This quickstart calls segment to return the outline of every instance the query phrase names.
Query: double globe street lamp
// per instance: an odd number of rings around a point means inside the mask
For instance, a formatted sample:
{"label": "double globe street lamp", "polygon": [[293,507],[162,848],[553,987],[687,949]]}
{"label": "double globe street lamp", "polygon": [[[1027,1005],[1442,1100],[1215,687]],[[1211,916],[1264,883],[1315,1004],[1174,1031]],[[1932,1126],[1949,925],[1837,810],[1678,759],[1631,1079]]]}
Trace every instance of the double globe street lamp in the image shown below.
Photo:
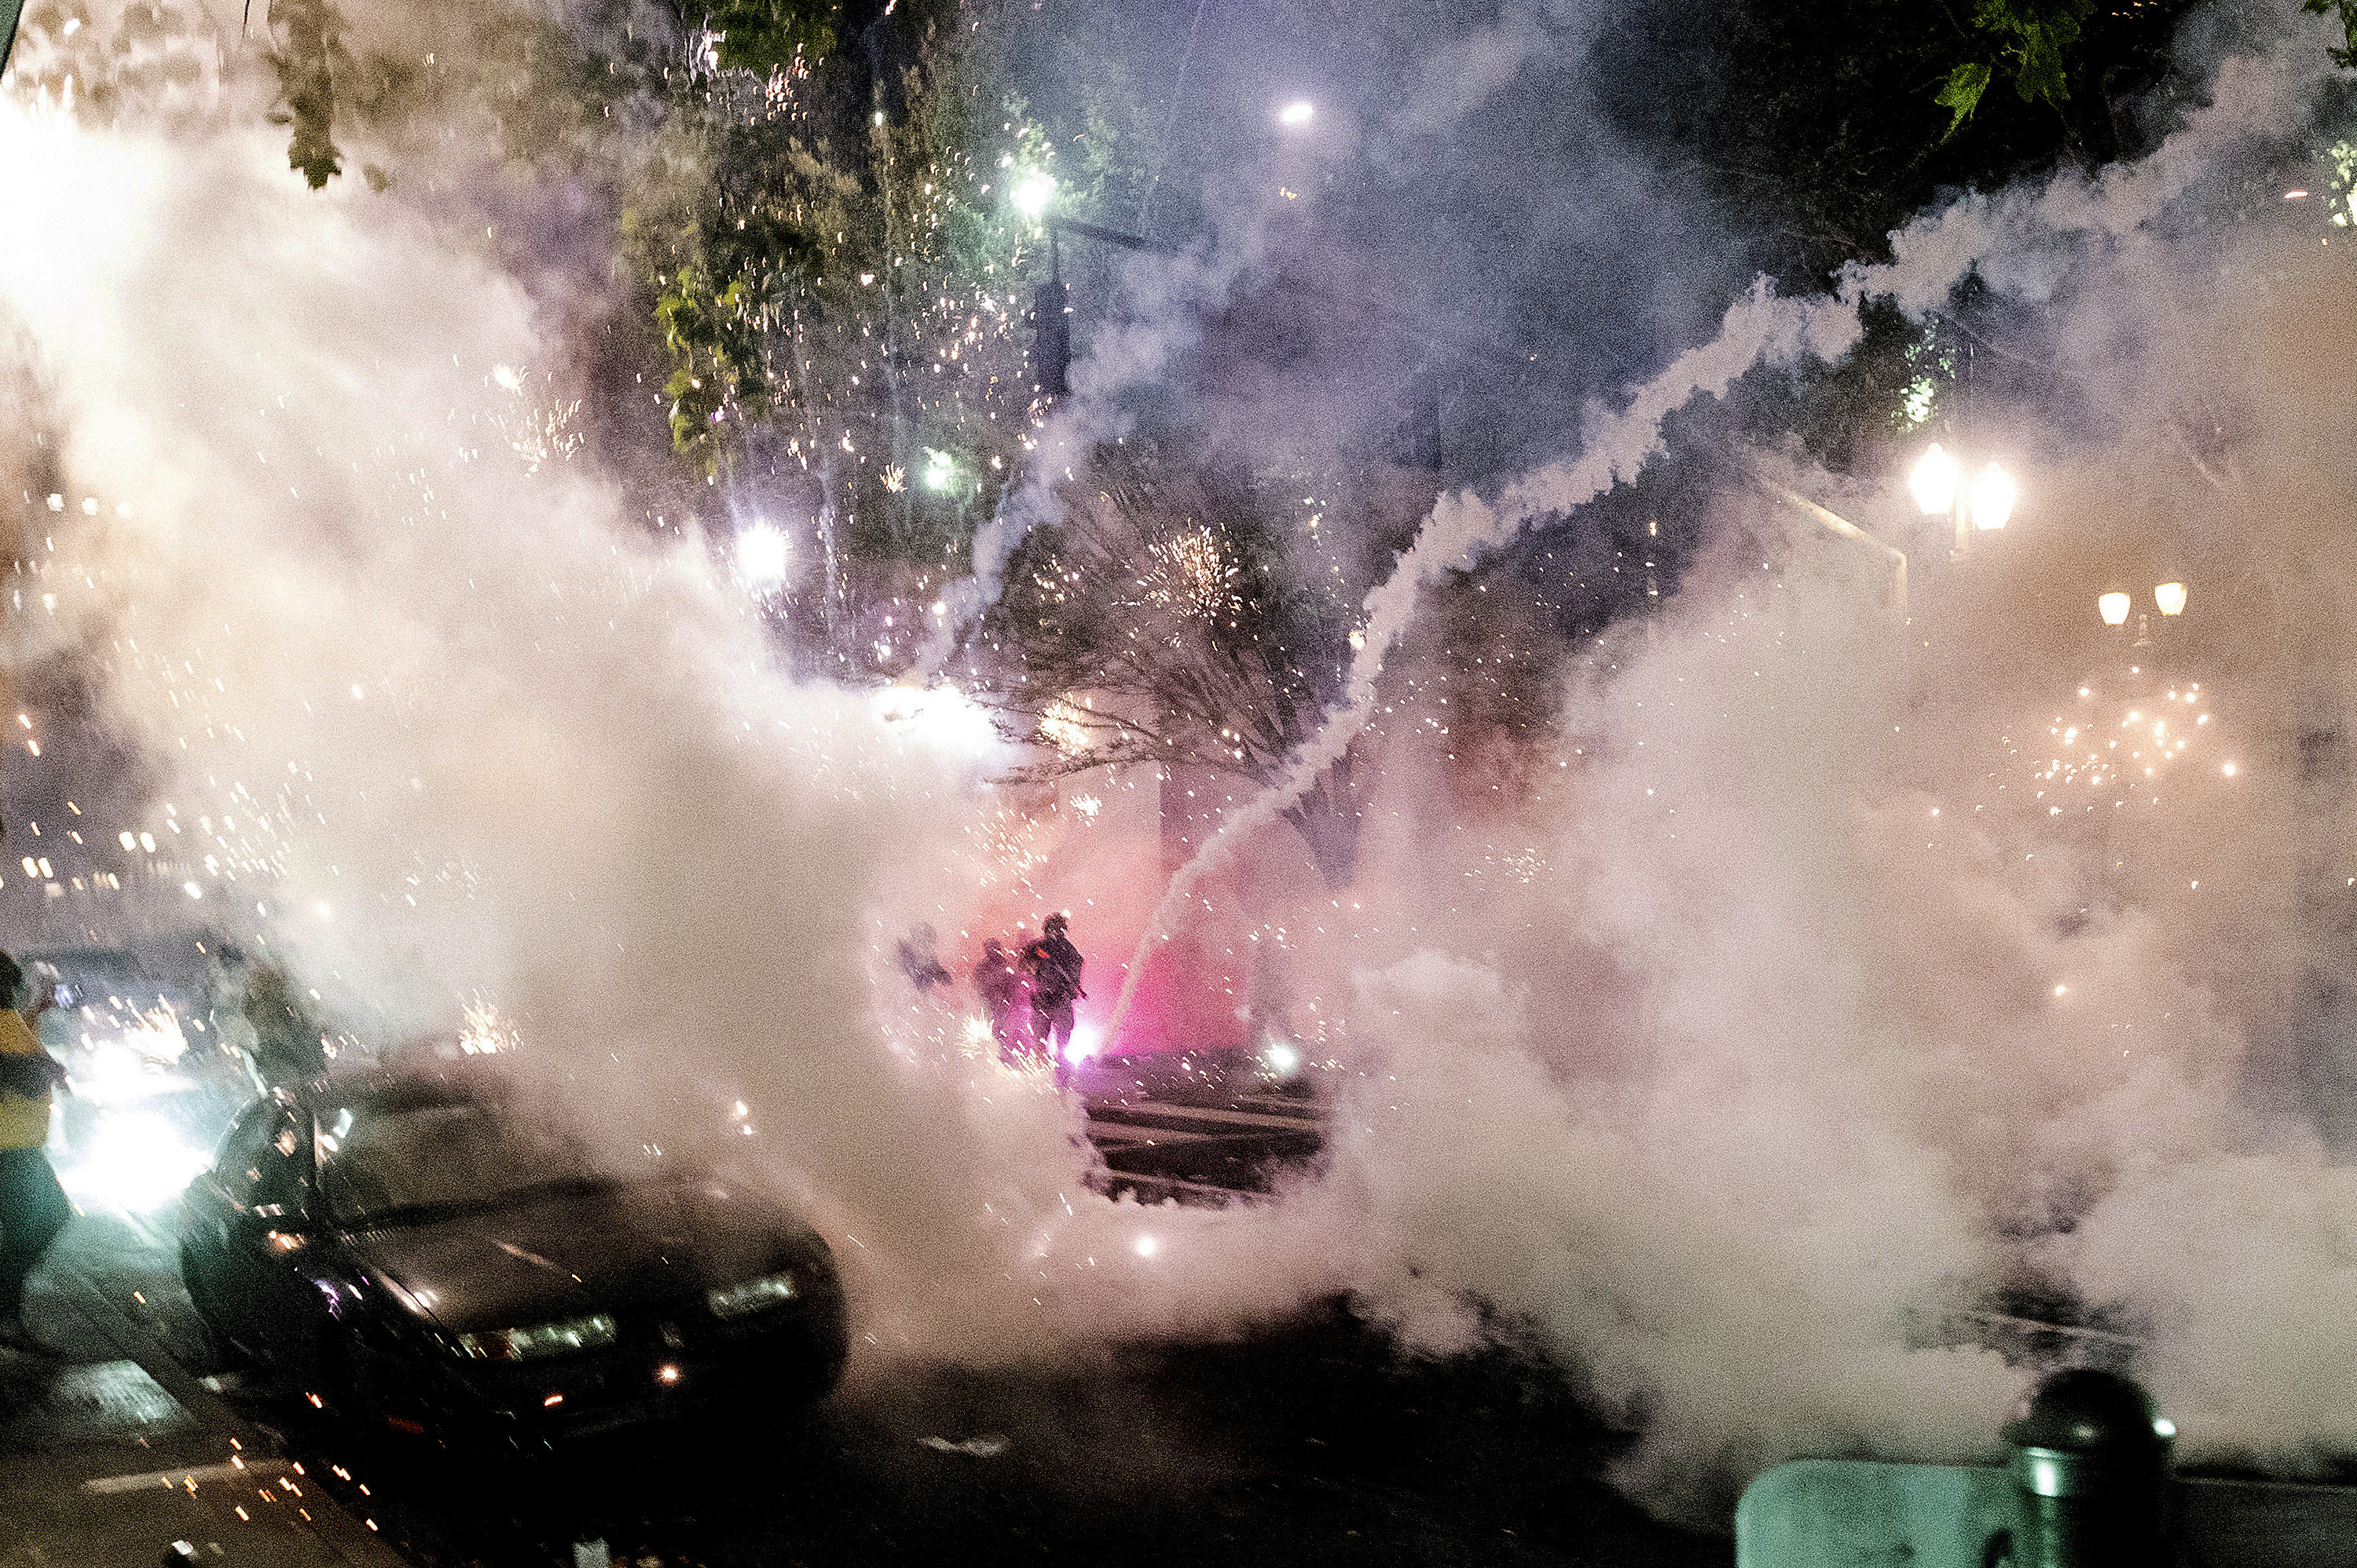
{"label": "double globe street lamp", "polygon": [[1955,526],[1952,554],[1961,556],[1967,549],[1972,532],[2002,530],[2009,519],[2018,496],[2014,480],[1996,461],[1987,462],[1966,485],[1964,467],[1936,441],[1929,446],[1910,475],[1909,487],[1920,510],[1926,516],[1952,515]]}
{"label": "double globe street lamp", "polygon": [[[2133,596],[2126,591],[2114,590],[2100,595],[2098,601],[2099,613],[2105,626],[2115,627],[2123,625],[2133,607]],[[2173,617],[2182,614],[2187,602],[2188,587],[2183,582],[2169,582],[2157,585],[2153,591],[2155,607],[2164,617]]]}
{"label": "double globe street lamp", "polygon": [[[2114,589],[2098,596],[2098,612],[2104,625],[2113,628],[2124,626],[2134,607],[2132,594],[2123,590]],[[2166,618],[2182,615],[2188,600],[2188,587],[2181,580],[2158,584],[2153,590],[2154,607]],[[2151,635],[2147,616],[2139,615],[2136,647],[2142,648],[2151,645]]]}

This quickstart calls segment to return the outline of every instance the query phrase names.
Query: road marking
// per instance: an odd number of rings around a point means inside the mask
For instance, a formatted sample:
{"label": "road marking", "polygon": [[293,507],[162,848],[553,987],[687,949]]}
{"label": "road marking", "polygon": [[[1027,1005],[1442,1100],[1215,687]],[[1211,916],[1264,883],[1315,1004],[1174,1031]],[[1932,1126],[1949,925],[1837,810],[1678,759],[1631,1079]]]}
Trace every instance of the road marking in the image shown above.
{"label": "road marking", "polygon": [[210,1466],[163,1470],[94,1478],[82,1483],[81,1491],[92,1495],[111,1495],[167,1487],[178,1489],[213,1482],[273,1479],[288,1472],[292,1466],[285,1460],[257,1457],[247,1461],[233,1461]]}

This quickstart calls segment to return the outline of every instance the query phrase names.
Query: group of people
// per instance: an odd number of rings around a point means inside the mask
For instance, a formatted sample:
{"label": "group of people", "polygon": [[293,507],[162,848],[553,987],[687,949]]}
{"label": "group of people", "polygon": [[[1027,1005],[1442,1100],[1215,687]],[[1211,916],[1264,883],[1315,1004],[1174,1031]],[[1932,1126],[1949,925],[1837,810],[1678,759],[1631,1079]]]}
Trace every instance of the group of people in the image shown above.
{"label": "group of people", "polygon": [[1074,1028],[1076,1002],[1087,995],[1082,985],[1083,958],[1068,936],[1068,917],[1057,912],[1045,920],[1041,936],[1014,950],[995,936],[985,940],[982,958],[973,972],[974,985],[984,1004],[1001,1062],[1010,1066],[1051,1063],[1060,1087],[1069,1080],[1071,1068],[1065,1053]]}

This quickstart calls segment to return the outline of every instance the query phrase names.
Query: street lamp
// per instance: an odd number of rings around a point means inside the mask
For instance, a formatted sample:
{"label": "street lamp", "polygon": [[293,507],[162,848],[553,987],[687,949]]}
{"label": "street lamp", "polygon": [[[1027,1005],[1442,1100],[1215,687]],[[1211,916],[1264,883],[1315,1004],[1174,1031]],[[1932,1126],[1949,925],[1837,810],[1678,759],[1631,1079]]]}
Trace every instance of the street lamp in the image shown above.
{"label": "street lamp", "polygon": [[1971,531],[1991,532],[2004,528],[2018,499],[2015,482],[2000,466],[1993,461],[1986,464],[1966,489],[1962,464],[1935,441],[1927,449],[1909,475],[1909,486],[1919,510],[1927,516],[1953,515],[1954,529],[1952,555],[1961,556],[1967,548]]}
{"label": "street lamp", "polygon": [[1012,190],[1012,199],[1017,208],[1028,218],[1038,220],[1047,209],[1055,196],[1056,183],[1052,176],[1040,169],[1023,175]]}
{"label": "street lamp", "polygon": [[[2155,607],[2162,616],[2172,618],[2182,614],[2188,602],[2189,591],[2185,583],[2174,581],[2157,585],[2153,591]],[[2098,604],[2099,614],[2106,626],[2116,627],[2124,625],[2133,607],[2133,596],[2126,591],[2112,590],[2099,596]]]}
{"label": "street lamp", "polygon": [[2016,499],[2016,488],[2013,480],[1996,463],[1991,462],[1983,468],[1971,486],[1968,509],[1975,527],[1982,531],[2002,530],[2008,520]]}
{"label": "street lamp", "polygon": [[1950,511],[1962,481],[1961,466],[1935,441],[1926,451],[1910,474],[1909,485],[1919,508],[1926,515],[1944,515]]}

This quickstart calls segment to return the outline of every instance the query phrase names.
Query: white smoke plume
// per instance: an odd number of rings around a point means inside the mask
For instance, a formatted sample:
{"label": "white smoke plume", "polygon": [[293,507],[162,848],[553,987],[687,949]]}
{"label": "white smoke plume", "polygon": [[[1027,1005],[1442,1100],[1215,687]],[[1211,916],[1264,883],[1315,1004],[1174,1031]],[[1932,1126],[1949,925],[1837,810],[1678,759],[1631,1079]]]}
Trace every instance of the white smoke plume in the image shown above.
{"label": "white smoke plume", "polygon": [[[1630,1475],[1671,1507],[1801,1450],[1961,1455],[1982,1444],[2019,1372],[1916,1326],[2011,1280],[2061,1283],[2149,1341],[2148,1373],[2193,1447],[2288,1463],[2351,1442],[2341,1285],[2353,1195],[2310,1134],[2249,1099],[2296,926],[2259,827],[2291,809],[2290,761],[2254,751],[2252,797],[2187,789],[2184,843],[2152,832],[2154,865],[2218,846],[2263,851],[2238,909],[2174,887],[2089,893],[2113,853],[2050,826],[2034,754],[2082,668],[2068,614],[2022,617],[1960,585],[1940,649],[1917,654],[1861,606],[1835,543],[1779,542],[1749,499],[1729,500],[1718,547],[1652,629],[1616,633],[1578,671],[1526,800],[1480,816],[1432,784],[1432,758],[1394,744],[1376,798],[1360,909],[1302,897],[1303,961],[1351,1026],[1326,1170],[1251,1212],[1147,1211],[1086,1194],[1069,1109],[956,1049],[955,1010],[907,998],[878,950],[919,918],[956,932],[974,908],[973,750],[887,731],[862,693],[791,684],[700,546],[646,535],[592,454],[534,463],[511,448],[518,397],[575,374],[562,334],[454,208],[350,182],[304,191],[262,121],[269,86],[231,72],[217,115],[103,130],[20,98],[0,106],[0,297],[35,361],[72,509],[27,543],[19,651],[80,650],[110,723],[140,740],[159,783],[145,828],[224,868],[204,897],[244,899],[304,980],[404,1026],[430,1025],[479,991],[552,1043],[580,1091],[631,1119],[685,1129],[742,1098],[762,1164],[809,1198],[860,1291],[861,1355],[1048,1356],[1133,1335],[1229,1333],[1337,1289],[1432,1354],[1505,1337],[1536,1345],[1647,1434]],[[2342,246],[2179,232],[2179,204],[2306,113],[2318,77],[2306,39],[2220,70],[2212,102],[2142,166],[1948,207],[1830,298],[1740,300],[1722,329],[1592,423],[1576,454],[1480,497],[1451,495],[1372,597],[1343,707],[1294,767],[1295,790],[1349,743],[1431,583],[1637,472],[1673,411],[1751,371],[1845,351],[1866,297],[1935,310],[1967,271],[2052,309],[2108,424],[2050,443],[2028,474],[2019,585],[2093,558],[2059,519],[2096,515],[2178,460],[2159,392],[2197,381],[2232,405],[2240,482],[2207,556],[2298,563],[2306,582],[2344,581],[2357,339]],[[2287,733],[2294,699],[2265,696],[2271,624],[2223,647],[2252,701],[2245,734]],[[2345,668],[2347,611],[2330,602],[2306,669]],[[1292,799],[1282,788],[1233,817],[1216,855]]]}
{"label": "white smoke plume", "polygon": [[1222,817],[1219,828],[1169,882],[1130,965],[1110,1028],[1116,1034],[1155,945],[1167,939],[1176,917],[1191,903],[1198,882],[1244,839],[1273,825],[1343,753],[1364,727],[1375,703],[1385,660],[1412,620],[1421,593],[1448,572],[1469,569],[1534,520],[1569,511],[1629,479],[1658,448],[1663,420],[1698,393],[1717,396],[1755,364],[1787,362],[1803,353],[1834,359],[1856,340],[1856,312],[1829,301],[1794,302],[1776,298],[1763,285],[1730,310],[1719,338],[1682,356],[1598,428],[1581,458],[1518,479],[1493,506],[1467,491],[1443,499],[1385,582],[1370,594],[1340,704],[1288,764],[1285,777],[1243,807]]}

